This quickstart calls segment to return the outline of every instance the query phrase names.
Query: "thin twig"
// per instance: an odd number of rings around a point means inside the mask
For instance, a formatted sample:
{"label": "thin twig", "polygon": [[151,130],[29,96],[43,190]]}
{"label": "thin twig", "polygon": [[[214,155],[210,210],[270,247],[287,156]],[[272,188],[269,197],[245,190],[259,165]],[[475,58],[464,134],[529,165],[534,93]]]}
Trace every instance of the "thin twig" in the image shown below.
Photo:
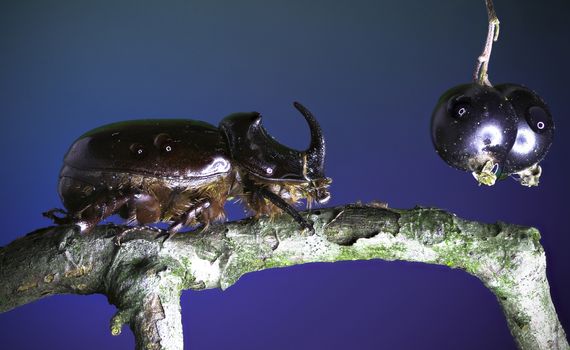
{"label": "thin twig", "polygon": [[484,48],[482,54],[478,58],[473,76],[474,81],[480,85],[491,86],[488,76],[488,67],[492,50],[493,42],[498,40],[499,32],[499,20],[495,12],[493,2],[492,0],[485,0],[488,14],[488,32]]}

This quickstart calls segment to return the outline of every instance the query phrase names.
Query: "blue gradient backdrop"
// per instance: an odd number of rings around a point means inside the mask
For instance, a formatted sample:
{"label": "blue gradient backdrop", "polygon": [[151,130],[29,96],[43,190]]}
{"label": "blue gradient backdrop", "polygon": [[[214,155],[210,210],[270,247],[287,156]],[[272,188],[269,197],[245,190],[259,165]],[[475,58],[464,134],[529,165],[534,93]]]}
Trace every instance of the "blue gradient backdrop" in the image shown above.
{"label": "blue gradient backdrop", "polygon": [[[570,263],[568,159],[570,128],[568,117],[570,58],[568,17],[570,1],[496,0],[496,7],[502,23],[501,32],[490,66],[492,82],[522,82],[540,93],[549,103],[557,124],[555,143],[543,164],[544,174],[540,188],[525,189],[510,179],[490,188],[477,186],[471,175],[448,168],[433,151],[429,131],[430,114],[440,94],[450,86],[469,81],[487,29],[484,1],[428,0],[382,1],[365,0],[123,1],[61,1],[5,0],[0,2],[0,115],[2,119],[0,190],[0,246],[49,223],[39,213],[60,204],[55,188],[61,160],[71,142],[84,131],[112,121],[152,117],[201,119],[216,124],[224,116],[235,111],[261,111],[268,130],[286,145],[304,148],[310,136],[302,119],[290,104],[294,99],[305,103],[319,118],[328,141],[327,174],[334,179],[331,205],[379,200],[401,209],[419,205],[440,207],[470,219],[488,222],[502,221],[539,227],[547,254],[551,293],[563,326],[570,332]],[[475,277],[443,267],[401,262],[368,261],[309,265],[260,272],[246,276],[226,291],[184,292],[182,302],[186,349],[516,349],[496,299]],[[0,347],[7,349],[131,349],[135,343],[129,329],[117,338],[110,335],[108,323],[115,310],[102,295],[51,297],[0,315]],[[230,204],[233,219],[239,217],[242,209]]]}

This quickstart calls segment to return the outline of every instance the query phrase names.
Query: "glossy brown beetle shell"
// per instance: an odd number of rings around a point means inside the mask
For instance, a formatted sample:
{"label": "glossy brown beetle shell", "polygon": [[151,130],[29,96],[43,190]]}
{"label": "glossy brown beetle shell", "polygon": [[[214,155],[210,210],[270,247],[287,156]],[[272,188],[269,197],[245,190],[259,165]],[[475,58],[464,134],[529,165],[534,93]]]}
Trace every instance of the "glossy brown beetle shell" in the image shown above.
{"label": "glossy brown beetle shell", "polygon": [[230,165],[223,137],[216,127],[206,123],[189,120],[139,120],[112,124],[90,131],[75,141],[64,158],[64,164],[73,169],[124,172],[159,177],[177,177],[186,179],[210,177],[230,172]]}
{"label": "glossy brown beetle shell", "polygon": [[223,205],[229,193],[234,174],[225,146],[224,136],[214,127],[206,123],[188,120],[139,120],[111,124],[90,131],[75,141],[64,158],[64,165],[60,173],[59,193],[65,206],[84,231],[92,228],[104,216],[108,216],[125,205],[122,216],[141,223],[178,220],[190,208],[205,199],[209,208],[201,208],[208,221],[223,217]]}

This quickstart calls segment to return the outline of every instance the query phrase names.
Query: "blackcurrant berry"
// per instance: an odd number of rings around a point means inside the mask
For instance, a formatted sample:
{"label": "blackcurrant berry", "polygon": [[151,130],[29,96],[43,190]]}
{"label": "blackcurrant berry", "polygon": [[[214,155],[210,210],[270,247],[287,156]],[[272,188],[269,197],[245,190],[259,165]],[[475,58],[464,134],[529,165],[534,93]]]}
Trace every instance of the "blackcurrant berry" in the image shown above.
{"label": "blackcurrant berry", "polygon": [[540,162],[546,155],[552,142],[555,127],[552,116],[547,106],[540,96],[533,91],[523,86],[515,84],[502,84],[494,87],[503,94],[514,108],[517,118],[516,126],[517,130],[517,134],[516,139],[506,158],[502,171],[506,174],[511,174],[519,172],[532,166]]}
{"label": "blackcurrant berry", "polygon": [[441,96],[433,113],[431,125],[432,140],[437,152],[443,160],[453,167],[463,170],[479,173],[486,164],[503,164],[516,139],[516,114],[509,102],[494,88],[474,83],[455,86]]}

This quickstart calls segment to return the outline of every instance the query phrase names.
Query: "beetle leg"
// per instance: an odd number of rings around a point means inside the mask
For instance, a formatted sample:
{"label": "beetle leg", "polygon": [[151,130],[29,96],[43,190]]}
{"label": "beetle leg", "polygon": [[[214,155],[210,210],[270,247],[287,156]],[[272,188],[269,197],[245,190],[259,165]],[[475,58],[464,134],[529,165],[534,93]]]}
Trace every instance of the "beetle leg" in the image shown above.
{"label": "beetle leg", "polygon": [[[45,217],[51,220],[57,225],[62,225],[69,224],[73,222],[73,220],[69,214],[64,210],[59,208],[54,208],[52,209],[47,211],[41,214]],[[59,216],[55,214],[60,214],[63,216]]]}
{"label": "beetle leg", "polygon": [[[210,199],[201,199],[194,204],[189,207],[187,211],[175,220],[170,226],[165,235],[167,235],[165,241],[181,230],[184,226],[188,226],[194,220],[205,210],[210,207]],[[160,234],[159,237],[164,235]]]}
{"label": "beetle leg", "polygon": [[139,226],[131,227],[122,231],[115,235],[113,239],[116,246],[121,246],[125,237],[133,232],[142,231],[142,230],[149,231],[153,231],[158,232],[159,235],[164,233],[164,231],[158,228],[152,226],[142,225],[143,226]]}
{"label": "beetle leg", "polygon": [[159,200],[155,196],[141,193],[138,193],[131,196],[126,206],[128,214],[127,218],[130,224],[135,222],[141,225],[146,225],[160,221],[161,215],[161,208]]}
{"label": "beetle leg", "polygon": [[73,222],[80,227],[82,233],[88,233],[101,221],[114,214],[130,200],[132,196],[118,191],[104,191],[95,196],[93,202],[76,213],[69,213],[73,218]]}
{"label": "beetle leg", "polygon": [[253,192],[258,194],[272,202],[276,206],[290,215],[303,229],[307,229],[314,233],[314,229],[313,225],[300,215],[298,211],[290,204],[278,195],[274,193],[268,189],[264,187],[257,187],[253,189]]}
{"label": "beetle leg", "polygon": [[159,200],[155,196],[141,193],[137,193],[130,196],[128,203],[119,209],[117,210],[122,211],[122,217],[126,219],[129,224],[136,223],[138,226],[127,229],[116,235],[114,239],[116,245],[120,246],[124,237],[133,232],[141,230],[152,230],[162,232],[160,229],[147,225],[159,221],[161,216],[161,209]]}

